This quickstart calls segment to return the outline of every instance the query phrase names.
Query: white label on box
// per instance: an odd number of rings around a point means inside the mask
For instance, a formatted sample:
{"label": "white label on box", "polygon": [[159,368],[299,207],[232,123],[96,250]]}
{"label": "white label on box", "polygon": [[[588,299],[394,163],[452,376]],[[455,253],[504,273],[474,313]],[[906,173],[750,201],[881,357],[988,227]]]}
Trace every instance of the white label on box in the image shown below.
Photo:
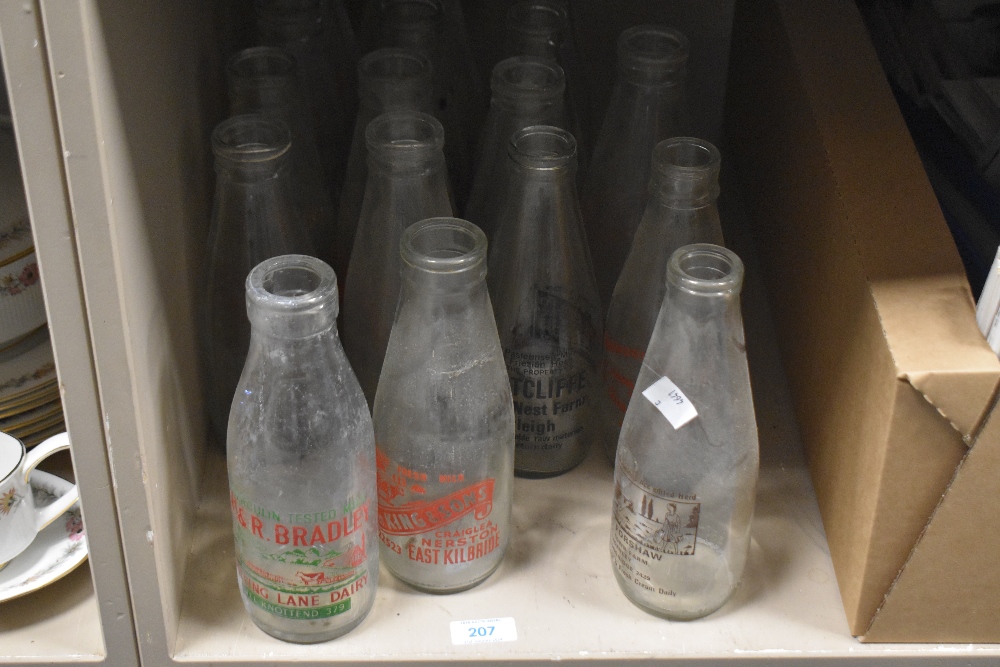
{"label": "white label on box", "polygon": [[451,621],[450,626],[451,636],[453,645],[504,642],[517,640],[515,621],[513,617],[458,621]]}
{"label": "white label on box", "polygon": [[667,377],[662,377],[646,389],[642,393],[666,418],[675,429],[679,429],[697,417],[697,411],[691,402],[681,390]]}

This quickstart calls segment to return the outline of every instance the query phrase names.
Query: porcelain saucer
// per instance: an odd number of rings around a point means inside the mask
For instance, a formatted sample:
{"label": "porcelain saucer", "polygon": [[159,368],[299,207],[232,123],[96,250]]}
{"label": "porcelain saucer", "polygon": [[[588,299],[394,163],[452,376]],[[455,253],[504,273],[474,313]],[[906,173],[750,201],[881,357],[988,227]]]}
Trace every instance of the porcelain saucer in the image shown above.
{"label": "porcelain saucer", "polygon": [[[77,567],[87,558],[88,550],[78,503],[38,533],[31,545],[0,570],[0,603],[40,589],[64,577]],[[70,482],[51,474],[36,470],[31,473],[30,480],[36,506],[45,506],[71,486]]]}

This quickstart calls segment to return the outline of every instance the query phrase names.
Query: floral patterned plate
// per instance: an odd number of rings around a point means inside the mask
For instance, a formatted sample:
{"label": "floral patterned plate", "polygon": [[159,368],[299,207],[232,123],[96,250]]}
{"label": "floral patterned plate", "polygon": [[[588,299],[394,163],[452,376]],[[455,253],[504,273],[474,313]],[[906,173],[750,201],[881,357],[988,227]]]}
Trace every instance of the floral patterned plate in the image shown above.
{"label": "floral patterned plate", "polygon": [[37,331],[26,337],[16,345],[0,350],[0,402],[12,401],[44,386],[56,381],[56,369],[47,327],[40,327]]}
{"label": "floral patterned plate", "polygon": [[[87,558],[88,550],[78,503],[58,519],[42,530],[28,548],[9,562],[0,572],[0,602],[22,596],[40,589],[64,577],[77,567]],[[30,480],[36,506],[44,506],[66,490],[72,484],[57,476],[36,470],[31,473]]]}

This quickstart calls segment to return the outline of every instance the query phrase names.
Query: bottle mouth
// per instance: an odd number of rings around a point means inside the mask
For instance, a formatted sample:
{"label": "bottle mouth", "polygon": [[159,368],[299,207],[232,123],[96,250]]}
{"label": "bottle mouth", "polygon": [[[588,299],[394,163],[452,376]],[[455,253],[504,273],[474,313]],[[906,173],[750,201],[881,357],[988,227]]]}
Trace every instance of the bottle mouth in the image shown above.
{"label": "bottle mouth", "polygon": [[711,244],[692,244],[681,247],[672,254],[668,263],[667,273],[669,282],[680,289],[693,294],[709,296],[722,296],[738,294],[742,287],[744,268],[742,261],[735,253],[723,247]]}
{"label": "bottle mouth", "polygon": [[432,76],[432,64],[424,55],[410,49],[393,47],[386,47],[371,52],[362,57],[358,66],[359,81],[364,83],[368,87],[381,87],[403,83],[425,82],[429,87]]}
{"label": "bottle mouth", "polygon": [[479,271],[479,277],[485,276],[487,239],[479,227],[463,219],[446,217],[424,219],[404,229],[400,244],[401,256],[405,265],[423,272],[441,275],[456,275]]}
{"label": "bottle mouth", "polygon": [[577,151],[576,140],[570,132],[553,126],[537,125],[520,129],[513,134],[508,145],[508,153],[514,161],[523,166],[534,169],[558,169],[570,165],[576,157]]}
{"label": "bottle mouth", "polygon": [[231,57],[227,65],[227,72],[231,80],[260,80],[281,79],[294,75],[296,71],[296,63],[293,57],[281,48],[263,46],[249,48],[239,51]]}
{"label": "bottle mouth", "polygon": [[523,0],[511,6],[507,14],[507,26],[510,31],[521,34],[536,37],[557,36],[565,30],[568,23],[568,15],[566,7],[560,2],[549,0]]}
{"label": "bottle mouth", "polygon": [[[703,205],[715,200],[719,193],[718,177],[721,161],[721,157],[717,148],[708,141],[691,137],[675,137],[659,142],[654,149],[652,162],[654,171],[659,176],[661,193],[679,201],[685,201],[695,206]],[[654,180],[651,187],[658,187]]]}
{"label": "bottle mouth", "polygon": [[257,22],[260,27],[267,29],[281,30],[284,37],[307,36],[314,34],[319,31],[322,18],[322,0],[269,0],[265,2],[255,2],[257,14]]}
{"label": "bottle mouth", "polygon": [[689,41],[679,30],[663,26],[653,25],[641,25],[627,29],[620,34],[618,41],[618,50],[619,68],[628,75],[645,80],[669,79],[682,73],[689,54]]}
{"label": "bottle mouth", "polygon": [[266,163],[284,155],[289,151],[291,141],[290,130],[284,122],[278,119],[255,114],[244,114],[231,117],[215,127],[212,134],[212,147],[217,160],[227,161],[238,164],[247,165]]}
{"label": "bottle mouth", "polygon": [[514,56],[498,63],[492,71],[491,86],[494,96],[505,98],[557,99],[562,97],[565,87],[565,75],[563,69],[553,61],[530,56]]}
{"label": "bottle mouth", "polygon": [[379,115],[368,124],[365,134],[367,147],[371,155],[383,157],[388,160],[405,159],[409,156],[424,158],[431,152],[440,151],[444,144],[444,130],[440,121],[428,114],[415,111],[394,111]]}
{"label": "bottle mouth", "polygon": [[333,269],[323,261],[307,255],[283,255],[266,260],[257,265],[246,278],[247,301],[259,309],[270,312],[293,313],[309,311],[329,304],[333,306],[335,318],[337,307],[337,281]]}

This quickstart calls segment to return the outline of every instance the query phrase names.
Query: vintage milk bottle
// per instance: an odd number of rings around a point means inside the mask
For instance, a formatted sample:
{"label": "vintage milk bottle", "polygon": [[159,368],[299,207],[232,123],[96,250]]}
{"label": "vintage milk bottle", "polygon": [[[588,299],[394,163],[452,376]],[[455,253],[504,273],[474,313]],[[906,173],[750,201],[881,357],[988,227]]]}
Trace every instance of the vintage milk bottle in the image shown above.
{"label": "vintage milk bottle", "polygon": [[290,135],[288,127],[278,119],[254,115],[239,115],[222,122],[213,130],[212,143],[217,177],[211,223],[209,229],[206,292],[201,306],[202,336],[206,359],[207,401],[211,427],[219,444],[224,442],[232,396],[245,363],[250,337],[250,327],[245,316],[245,279],[252,268],[265,259],[287,253],[314,253],[313,248],[295,202],[290,170]]}
{"label": "vintage milk bottle", "polygon": [[336,327],[338,308],[336,280],[333,270],[321,260],[301,255],[285,255],[259,263],[246,280],[246,306],[252,330],[250,352],[232,404],[228,433],[228,468],[239,586],[245,608],[256,626],[279,639],[307,643],[329,640],[347,632],[364,620],[374,601],[379,572],[374,434],[365,400],[340,344]]}
{"label": "vintage milk bottle", "polygon": [[304,108],[295,59],[287,51],[274,47],[256,47],[240,51],[229,59],[226,70],[231,114],[254,113],[279,119],[287,125],[291,133],[290,153],[293,191],[304,222],[317,252],[325,256],[330,254],[336,222],[336,214],[325,179],[323,167],[316,146],[312,120]]}
{"label": "vintage milk bottle", "polygon": [[[347,172],[342,190],[338,220],[336,255],[339,265],[334,267],[340,277],[342,290],[346,287],[348,262],[352,251],[361,213],[368,176],[368,152],[365,134],[369,123],[385,112],[409,111],[432,112],[432,70],[430,61],[418,52],[402,48],[383,48],[367,54],[359,61],[358,72],[360,103],[347,164]],[[391,253],[396,254],[396,248],[394,243]]]}
{"label": "vintage milk bottle", "polygon": [[486,238],[473,224],[454,218],[431,218],[412,225],[403,232],[401,247],[403,278],[402,294],[385,359],[374,407],[377,450],[380,549],[384,563],[399,579],[420,590],[445,594],[470,588],[489,576],[500,564],[511,535],[511,509],[514,454],[514,417],[510,390],[486,284]]}
{"label": "vintage milk bottle", "polygon": [[601,335],[601,311],[576,196],[576,144],[570,132],[550,126],[532,126],[515,132],[508,143],[509,173],[501,207],[500,222],[490,254],[489,285],[512,391],[517,425],[515,467],[518,475],[542,477],[560,474],[580,463],[592,438],[592,412],[596,396]]}
{"label": "vintage milk bottle", "polygon": [[343,327],[345,349],[357,374],[369,405],[373,405],[400,295],[401,281],[400,239],[407,226],[429,217],[448,216],[452,213],[448,192],[447,174],[443,152],[444,132],[441,123],[432,116],[414,111],[381,114],[369,124],[366,132],[370,167],[364,203],[349,267],[351,278],[345,289]]}
{"label": "vintage milk bottle", "polygon": [[601,371],[603,386],[597,397],[598,418],[595,426],[600,442],[609,459],[613,462],[621,426],[666,290],[666,265],[674,250],[684,245],[697,242],[724,244],[716,202],[720,161],[719,151],[709,142],[691,137],[675,137],[659,143],[653,153],[648,203],[609,306],[604,335],[604,352]]}
{"label": "vintage milk bottle", "polygon": [[733,252],[712,244],[692,244],[673,252],[667,267],[667,292],[623,424],[617,452],[610,552],[617,581],[628,598],[639,607],[654,614],[676,620],[694,619],[714,612],[728,600],[741,579],[748,552],[758,466],[758,441],[740,310],[743,264]]}
{"label": "vintage milk bottle", "polygon": [[496,230],[505,192],[508,164],[507,147],[513,134],[524,127],[536,125],[566,126],[564,97],[565,79],[562,68],[553,61],[529,56],[515,56],[502,61],[494,67],[491,80],[492,94],[490,109],[479,140],[472,189],[465,216],[482,228],[489,239]]}
{"label": "vintage milk bottle", "polygon": [[646,25],[627,29],[620,36],[618,42],[618,75],[587,173],[581,203],[602,303],[608,305],[646,203],[646,189],[650,174],[650,157],[656,144],[664,139],[684,134],[684,86],[689,46],[686,37],[674,29]]}

